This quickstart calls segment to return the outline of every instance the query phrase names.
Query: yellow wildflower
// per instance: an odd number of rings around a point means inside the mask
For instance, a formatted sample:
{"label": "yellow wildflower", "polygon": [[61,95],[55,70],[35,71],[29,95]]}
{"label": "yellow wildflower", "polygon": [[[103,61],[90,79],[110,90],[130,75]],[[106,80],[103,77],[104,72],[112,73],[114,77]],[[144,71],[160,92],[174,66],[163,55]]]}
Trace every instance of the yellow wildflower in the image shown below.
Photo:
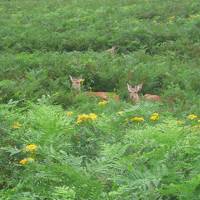
{"label": "yellow wildflower", "polygon": [[88,115],[84,114],[80,114],[82,115],[78,115],[77,122],[78,123],[80,123],[86,121],[88,119]]}
{"label": "yellow wildflower", "polygon": [[102,102],[101,100],[98,104],[99,106],[103,106],[107,104],[109,102],[104,100]]}
{"label": "yellow wildflower", "polygon": [[97,115],[93,113],[89,113],[91,114],[83,114],[79,115],[78,114],[77,123],[81,123],[86,121],[91,120],[93,121],[97,119]]}
{"label": "yellow wildflower", "polygon": [[17,129],[21,128],[22,125],[18,122],[14,122],[12,126],[13,129]]}
{"label": "yellow wildflower", "polygon": [[74,113],[72,111],[68,111],[67,113],[66,111],[66,115],[69,117]]}
{"label": "yellow wildflower", "polygon": [[93,120],[93,121],[97,119],[97,115],[93,113],[90,113],[89,115],[89,119]]}
{"label": "yellow wildflower", "polygon": [[19,162],[21,165],[25,165],[29,163],[29,162],[33,162],[35,160],[33,158],[29,157],[30,158],[25,158],[19,161]]}
{"label": "yellow wildflower", "polygon": [[138,122],[143,122],[144,120],[144,118],[142,117],[135,117],[131,118],[131,121]]}
{"label": "yellow wildflower", "polygon": [[199,117],[197,115],[191,114],[190,115],[189,114],[187,118],[191,120],[197,119]]}
{"label": "yellow wildflower", "polygon": [[28,159],[26,158],[19,161],[19,163],[23,165],[27,164],[28,163]]}
{"label": "yellow wildflower", "polygon": [[28,144],[30,145],[26,145],[25,150],[28,152],[32,152],[36,151],[38,147],[37,146],[36,144]]}
{"label": "yellow wildflower", "polygon": [[159,114],[157,113],[153,113],[150,118],[151,121],[157,121],[159,118]]}

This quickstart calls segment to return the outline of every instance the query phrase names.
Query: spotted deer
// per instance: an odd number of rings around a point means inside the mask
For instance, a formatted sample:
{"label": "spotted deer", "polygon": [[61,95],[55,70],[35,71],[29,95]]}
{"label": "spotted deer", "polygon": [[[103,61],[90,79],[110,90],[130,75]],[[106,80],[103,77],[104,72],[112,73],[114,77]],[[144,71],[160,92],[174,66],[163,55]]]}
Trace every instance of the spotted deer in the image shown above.
{"label": "spotted deer", "polygon": [[[141,90],[143,86],[142,82],[141,84],[137,85],[133,87],[131,85],[127,84],[127,86],[129,94],[131,100],[135,102],[139,102],[140,100],[139,94],[138,94]],[[144,97],[145,100],[154,101],[161,101],[161,100],[160,96],[151,94],[145,94]]]}
{"label": "spotted deer", "polygon": [[[100,99],[105,100],[113,99],[117,101],[119,101],[119,99],[120,99],[118,95],[112,92],[105,92],[101,91],[97,92],[93,92],[89,91],[91,92],[85,92],[86,95],[89,96],[99,97]],[[81,78],[77,78],[70,76],[70,79],[72,84],[72,88],[76,91],[80,92],[81,90],[81,85],[84,81],[85,80]]]}

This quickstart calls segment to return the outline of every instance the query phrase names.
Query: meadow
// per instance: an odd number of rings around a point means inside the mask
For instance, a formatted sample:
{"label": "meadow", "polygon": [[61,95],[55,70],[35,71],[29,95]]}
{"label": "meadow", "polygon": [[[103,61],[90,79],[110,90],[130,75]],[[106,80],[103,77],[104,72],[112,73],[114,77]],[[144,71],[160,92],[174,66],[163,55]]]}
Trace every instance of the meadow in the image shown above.
{"label": "meadow", "polygon": [[[196,0],[122,0],[35,0],[29,1],[25,0],[7,1],[1,0],[0,5],[0,156],[0,200],[165,200],[200,200],[200,148],[199,144],[200,134],[200,61],[199,57],[200,49],[200,2]],[[85,95],[85,91],[97,91],[114,92],[120,96],[120,102],[110,99],[106,101]],[[134,85],[143,82],[143,88],[140,94],[141,101],[137,103],[132,102],[129,98],[127,83]],[[72,90],[69,75],[76,77],[81,76],[85,79],[80,93]],[[161,95],[162,102],[155,102],[145,101],[142,96],[147,93]],[[116,52],[112,54],[106,51],[116,45]]]}

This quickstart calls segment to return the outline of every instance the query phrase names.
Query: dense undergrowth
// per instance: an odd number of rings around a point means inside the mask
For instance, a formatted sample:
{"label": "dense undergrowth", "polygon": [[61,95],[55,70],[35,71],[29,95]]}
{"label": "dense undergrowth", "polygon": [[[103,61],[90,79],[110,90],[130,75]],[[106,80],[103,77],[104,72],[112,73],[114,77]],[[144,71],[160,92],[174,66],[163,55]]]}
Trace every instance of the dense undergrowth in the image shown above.
{"label": "dense undergrowth", "polygon": [[49,98],[44,98],[36,105],[30,104],[26,111],[13,105],[2,105],[0,114],[1,122],[1,170],[1,199],[92,199],[121,199],[199,199],[199,150],[198,146],[200,121],[195,115],[184,116],[178,119],[173,117],[170,113],[164,112],[161,105],[146,103],[134,106],[124,103],[109,102],[104,105],[98,105],[98,102],[91,101],[83,102],[77,109],[64,110],[59,106],[52,106],[48,104]]}
{"label": "dense undergrowth", "polygon": [[[21,1],[0,1],[0,159],[0,199],[5,200],[127,200],[135,199],[140,200],[177,200],[200,199],[199,139],[200,135],[200,83],[200,63],[199,59],[200,45],[200,2],[196,0],[173,1],[169,0],[106,0],[45,0]],[[81,76],[85,79],[82,90],[104,91],[115,92],[120,95],[120,102],[111,101],[98,103],[101,100],[85,96],[84,93],[76,94],[71,90],[69,75],[76,76]],[[162,99],[162,103],[153,103],[142,101],[136,105],[129,101],[126,83],[134,84],[145,83],[141,95],[148,93],[160,95]],[[118,47],[114,56],[106,51],[113,46]]]}

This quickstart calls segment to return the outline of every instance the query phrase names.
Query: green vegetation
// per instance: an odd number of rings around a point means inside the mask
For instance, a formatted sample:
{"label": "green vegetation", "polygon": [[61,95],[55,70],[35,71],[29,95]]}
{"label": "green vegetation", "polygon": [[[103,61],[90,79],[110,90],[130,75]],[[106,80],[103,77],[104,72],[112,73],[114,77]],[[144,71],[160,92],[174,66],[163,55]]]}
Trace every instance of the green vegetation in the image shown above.
{"label": "green vegetation", "polygon": [[[0,200],[7,200],[147,200],[200,200],[200,151],[199,146],[200,132],[200,61],[199,57],[200,47],[200,4],[199,0],[166,1],[158,0],[60,0],[2,1],[0,3],[0,122]],[[120,102],[110,100],[99,104],[100,99],[86,96],[83,92],[78,94],[71,90],[69,75],[84,77],[83,91],[104,91],[115,92],[120,95]],[[143,82],[144,86],[141,95],[148,93],[160,95],[163,101],[159,103],[142,101],[137,104],[130,102],[126,86],[127,82],[134,85]],[[118,47],[114,56],[106,51],[113,46]]]}

